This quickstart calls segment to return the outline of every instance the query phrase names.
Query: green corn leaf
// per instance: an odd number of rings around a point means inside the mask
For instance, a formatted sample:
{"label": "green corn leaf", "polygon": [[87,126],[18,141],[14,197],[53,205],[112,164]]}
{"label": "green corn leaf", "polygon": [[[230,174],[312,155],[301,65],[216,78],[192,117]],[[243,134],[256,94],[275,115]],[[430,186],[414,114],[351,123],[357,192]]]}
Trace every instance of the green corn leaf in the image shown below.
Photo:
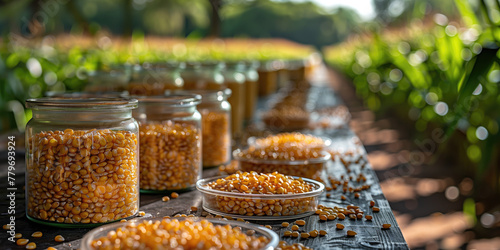
{"label": "green corn leaf", "polygon": [[471,27],[475,25],[479,25],[479,22],[476,16],[472,7],[469,3],[468,0],[455,0],[455,3],[457,8],[461,14],[462,18],[467,25],[467,26]]}
{"label": "green corn leaf", "polygon": [[465,66],[466,70],[458,86],[458,91],[459,95],[454,109],[454,116],[452,120],[449,124],[446,129],[446,133],[447,137],[451,135],[456,128],[460,119],[461,119],[466,115],[467,111],[468,100],[472,95],[472,94],[479,84],[481,80],[485,78],[490,69],[494,63],[494,62],[498,60],[497,53],[499,49],[497,48],[483,48],[482,51]]}
{"label": "green corn leaf", "polygon": [[458,87],[459,95],[457,103],[459,105],[463,105],[465,100],[472,95],[473,91],[476,89],[480,82],[481,78],[485,78],[490,69],[494,63],[497,59],[497,53],[500,48],[483,48],[481,52],[477,56],[477,57],[469,62],[466,67],[471,70],[465,71],[468,72],[460,83]]}

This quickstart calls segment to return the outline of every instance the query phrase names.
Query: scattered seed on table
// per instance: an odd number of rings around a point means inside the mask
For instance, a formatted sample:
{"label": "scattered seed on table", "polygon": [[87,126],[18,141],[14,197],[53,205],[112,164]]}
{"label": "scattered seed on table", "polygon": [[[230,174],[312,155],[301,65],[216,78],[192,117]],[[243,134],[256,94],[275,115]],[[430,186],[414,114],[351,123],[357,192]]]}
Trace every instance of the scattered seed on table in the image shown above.
{"label": "scattered seed on table", "polygon": [[305,220],[298,220],[294,222],[296,223],[296,224],[300,226],[304,226],[306,224]]}
{"label": "scattered seed on table", "polygon": [[268,225],[265,225],[266,228],[271,229],[272,229],[272,226]]}
{"label": "scattered seed on table", "polygon": [[57,242],[61,242],[65,241],[65,239],[62,235],[59,235],[55,236],[55,241]]}
{"label": "scattered seed on table", "polygon": [[382,229],[390,229],[391,225],[392,224],[383,224],[382,227]]}
{"label": "scattered seed on table", "polygon": [[6,224],[4,225],[3,226],[4,231],[5,230],[9,230],[10,228],[10,226]]}
{"label": "scattered seed on table", "polygon": [[338,213],[337,216],[339,220],[344,220],[345,219],[345,215],[342,213]]}
{"label": "scattered seed on table", "polygon": [[327,216],[328,220],[335,220],[336,219],[336,215],[332,214],[331,214]]}
{"label": "scattered seed on table", "polygon": [[38,231],[36,232],[34,232],[31,236],[35,238],[39,238],[43,236],[42,232]]}
{"label": "scattered seed on table", "polygon": [[49,247],[45,250],[57,250],[57,249],[53,247]]}
{"label": "scattered seed on table", "polygon": [[318,236],[319,232],[316,230],[312,230],[314,231],[310,231],[309,233],[312,238],[314,238]]}
{"label": "scattered seed on table", "polygon": [[179,194],[175,192],[174,192],[172,193],[171,194],[171,198],[175,199],[179,197]]}
{"label": "scattered seed on table", "polygon": [[292,232],[291,236],[295,238],[297,238],[299,236],[299,232],[295,231],[293,232]]}
{"label": "scattered seed on table", "polygon": [[334,188],[330,187],[326,187],[326,189],[325,187],[326,191],[330,191]]}
{"label": "scattered seed on table", "polygon": [[349,214],[349,218],[352,220],[356,220],[356,218],[357,218],[355,214]]}
{"label": "scattered seed on table", "polygon": [[343,195],[341,195],[341,200],[344,200],[344,202],[347,198]]}
{"label": "scattered seed on table", "polygon": [[326,195],[327,198],[330,198],[331,196],[330,192],[329,194],[328,192]]}
{"label": "scattered seed on table", "polygon": [[26,245],[26,249],[31,249],[29,250],[36,249],[36,244],[33,242],[31,242]]}
{"label": "scattered seed on table", "polygon": [[357,235],[358,234],[354,231],[350,230],[347,231],[347,236],[349,237],[353,237]]}
{"label": "scattered seed on table", "polygon": [[289,223],[287,222],[282,222],[281,226],[284,227],[288,227],[289,225]]}
{"label": "scattered seed on table", "polygon": [[380,208],[374,206],[373,208],[372,206],[372,211],[375,212],[379,212],[380,210]]}
{"label": "scattered seed on table", "polygon": [[291,236],[292,232],[290,231],[285,231],[284,234],[285,237],[287,237]]}
{"label": "scattered seed on table", "polygon": [[354,193],[354,196],[356,199],[360,198],[360,194],[358,193]]}
{"label": "scattered seed on table", "polygon": [[166,202],[170,200],[170,197],[166,196],[163,196],[162,199],[163,202]]}
{"label": "scattered seed on table", "polygon": [[22,234],[20,233],[16,233],[14,237],[15,238],[20,239],[18,238],[22,238]]}
{"label": "scattered seed on table", "polygon": [[191,207],[191,211],[195,212],[199,209],[197,207],[193,206]]}
{"label": "scattered seed on table", "polygon": [[344,225],[339,223],[336,224],[336,229],[341,230],[345,229],[344,228]]}
{"label": "scattered seed on table", "polygon": [[24,246],[24,245],[28,244],[29,240],[30,239],[18,239],[16,242],[16,244],[20,246]]}
{"label": "scattered seed on table", "polygon": [[138,214],[138,216],[142,217],[145,216],[145,212],[143,211],[139,211]]}
{"label": "scattered seed on table", "polygon": [[363,218],[363,214],[361,213],[359,213],[356,215],[357,219],[362,219]]}
{"label": "scattered seed on table", "polygon": [[299,226],[298,225],[294,225],[290,228],[294,231],[298,231],[299,230]]}
{"label": "scattered seed on table", "polygon": [[374,218],[370,215],[365,215],[365,217],[367,221],[370,221]]}
{"label": "scattered seed on table", "polygon": [[320,230],[319,233],[321,236],[325,236],[327,233],[327,231],[325,230]]}
{"label": "scattered seed on table", "polygon": [[327,215],[322,214],[322,215],[319,216],[319,219],[323,221],[327,221],[328,220]]}
{"label": "scattered seed on table", "polygon": [[375,203],[372,199],[369,203],[370,207],[376,206],[375,205]]}
{"label": "scattered seed on table", "polygon": [[310,237],[310,234],[305,232],[304,232],[300,234],[301,238],[306,239]]}

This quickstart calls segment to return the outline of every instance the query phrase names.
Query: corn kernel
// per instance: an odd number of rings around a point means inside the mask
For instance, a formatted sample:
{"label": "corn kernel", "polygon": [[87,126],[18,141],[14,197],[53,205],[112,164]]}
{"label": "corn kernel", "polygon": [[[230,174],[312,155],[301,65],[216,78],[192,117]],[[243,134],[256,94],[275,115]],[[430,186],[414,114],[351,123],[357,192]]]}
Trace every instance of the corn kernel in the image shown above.
{"label": "corn kernel", "polygon": [[42,237],[43,233],[42,235],[42,232],[38,231],[36,232],[34,232],[31,236],[35,238],[39,238]]}
{"label": "corn kernel", "polygon": [[64,242],[65,240],[65,239],[62,235],[59,235],[55,236],[55,241],[58,242]]}
{"label": "corn kernel", "polygon": [[29,250],[36,249],[36,244],[33,242],[31,242],[26,245],[26,249],[31,249]]}
{"label": "corn kernel", "polygon": [[24,246],[24,245],[28,244],[29,240],[27,239],[18,239],[16,242],[16,244],[20,246]]}

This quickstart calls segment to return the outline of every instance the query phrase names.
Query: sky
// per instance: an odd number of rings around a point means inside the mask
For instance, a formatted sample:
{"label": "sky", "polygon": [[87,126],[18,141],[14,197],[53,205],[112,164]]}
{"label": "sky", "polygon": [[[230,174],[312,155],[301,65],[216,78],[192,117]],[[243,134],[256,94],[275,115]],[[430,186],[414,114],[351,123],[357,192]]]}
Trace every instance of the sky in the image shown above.
{"label": "sky", "polygon": [[[365,20],[372,19],[375,15],[375,13],[372,0],[310,0],[310,1],[327,8],[330,9],[337,7],[348,7],[353,9],[358,12],[361,17]],[[292,0],[295,1],[301,2],[309,0]]]}

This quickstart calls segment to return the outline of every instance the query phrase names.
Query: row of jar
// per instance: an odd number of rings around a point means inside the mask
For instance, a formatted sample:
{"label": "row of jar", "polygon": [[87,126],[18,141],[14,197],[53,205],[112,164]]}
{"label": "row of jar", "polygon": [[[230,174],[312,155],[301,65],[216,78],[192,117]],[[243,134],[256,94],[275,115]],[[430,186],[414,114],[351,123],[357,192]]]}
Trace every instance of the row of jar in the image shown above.
{"label": "row of jar", "polygon": [[118,220],[135,215],[139,208],[139,190],[146,193],[181,191],[192,189],[201,175],[202,167],[218,166],[230,161],[231,140],[230,129],[230,106],[227,100],[231,90],[221,91],[196,91],[197,95],[179,95],[120,98],[77,98],[55,97],[26,100],[26,106],[32,110],[33,115],[26,128],[26,208],[28,218],[34,221],[58,226],[85,225],[93,225]]}
{"label": "row of jar", "polygon": [[279,85],[284,85],[289,81],[304,81],[308,63],[303,60],[288,61],[288,62],[274,60],[261,63],[254,61],[228,62],[171,62],[137,65],[132,66],[128,65],[115,66],[107,70],[96,71],[89,73],[88,84],[84,91],[90,92],[127,91],[132,95],[163,95],[165,91],[174,90],[222,90],[228,88],[232,90],[232,95],[228,100],[232,107],[232,126],[234,135],[238,135],[242,132],[244,121],[252,119],[255,112],[258,95],[268,95],[275,92]]}

